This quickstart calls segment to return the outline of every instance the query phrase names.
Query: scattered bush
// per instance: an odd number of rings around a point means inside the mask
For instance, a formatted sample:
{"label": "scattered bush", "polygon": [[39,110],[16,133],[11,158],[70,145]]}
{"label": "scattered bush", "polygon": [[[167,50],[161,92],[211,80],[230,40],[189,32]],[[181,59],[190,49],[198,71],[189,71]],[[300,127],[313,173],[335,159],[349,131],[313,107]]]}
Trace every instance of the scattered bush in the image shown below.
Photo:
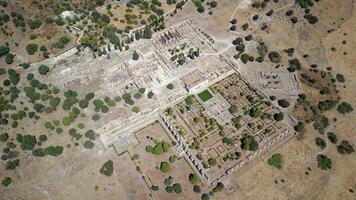
{"label": "scattered bush", "polygon": [[44,152],[46,155],[55,156],[55,157],[62,154],[64,149],[62,146],[50,146],[46,148],[45,148]]}
{"label": "scattered bush", "polygon": [[159,187],[157,186],[153,186],[155,185],[151,186],[151,190],[156,191],[160,190],[159,189]]}
{"label": "scattered bush", "polygon": [[195,193],[200,193],[201,191],[201,189],[199,185],[194,185],[193,190]]}
{"label": "scattered bush", "polygon": [[88,107],[89,103],[86,99],[83,99],[79,101],[79,104],[80,108],[84,109]]}
{"label": "scattered bush", "polygon": [[231,105],[229,109],[227,110],[232,114],[233,114],[237,113],[238,109],[236,105]]}
{"label": "scattered bush", "polygon": [[332,168],[332,163],[331,159],[329,159],[326,155],[321,154],[317,155],[317,157],[318,167],[323,170],[327,170]]}
{"label": "scattered bush", "polygon": [[348,141],[344,140],[339,144],[341,145],[337,146],[337,149],[339,153],[344,155],[345,154],[350,154],[354,152],[353,146],[348,142]]}
{"label": "scattered bush", "polygon": [[95,132],[93,130],[88,130],[85,134],[84,133],[85,137],[91,140],[95,140],[96,138]]}
{"label": "scattered bush", "polygon": [[216,186],[213,188],[213,192],[215,193],[219,192],[223,190],[225,186],[224,185],[222,182],[218,182]]}
{"label": "scattered bush", "polygon": [[100,115],[98,114],[94,114],[92,117],[93,122],[94,121],[96,121],[100,120]]}
{"label": "scattered bush", "polygon": [[0,46],[0,57],[1,57],[8,54],[10,52],[10,48],[7,46]]}
{"label": "scattered bush", "polygon": [[279,107],[280,105],[282,108],[286,108],[290,106],[288,105],[290,105],[288,101],[284,99],[282,99],[278,100]]}
{"label": "scattered bush", "polygon": [[5,60],[6,64],[12,64],[15,56],[16,56],[16,55],[9,53],[7,54],[6,55]]}
{"label": "scattered bush", "polygon": [[336,134],[332,132],[328,132],[327,135],[328,138],[331,143],[336,144],[337,142],[337,138]]}
{"label": "scattered bush", "polygon": [[279,53],[275,51],[271,51],[268,55],[269,58],[271,62],[276,63],[280,63],[281,61],[281,57]]}
{"label": "scattered bush", "polygon": [[84,147],[84,148],[88,149],[92,149],[94,147],[94,143],[89,140],[85,141],[83,145]]}
{"label": "scattered bush", "polygon": [[209,158],[208,160],[208,164],[211,166],[215,166],[217,163],[217,161],[213,158]]}
{"label": "scattered bush", "polygon": [[152,152],[152,153],[156,155],[160,155],[168,151],[170,145],[168,145],[170,144],[164,141],[163,141],[161,142],[160,142],[153,147]]}
{"label": "scattered bush", "polygon": [[201,197],[201,200],[209,200],[210,198],[209,194],[203,193]]}
{"label": "scattered bush", "polygon": [[109,160],[108,161],[104,163],[100,170],[100,173],[106,176],[111,176],[113,172],[113,161]]}
{"label": "scattered bush", "polygon": [[344,83],[345,81],[345,79],[343,75],[338,73],[336,76],[336,80],[341,83]]}
{"label": "scattered bush", "polygon": [[7,187],[12,183],[12,179],[9,177],[5,177],[2,181],[2,185],[5,187]]}
{"label": "scattered bush", "polygon": [[175,193],[181,193],[182,189],[180,184],[179,183],[175,183],[174,185],[173,183],[173,188]]}
{"label": "scattered bush", "polygon": [[174,89],[174,85],[171,83],[170,82],[167,86],[168,89],[170,90]]}
{"label": "scattered bush", "polygon": [[199,179],[199,176],[197,174],[193,173],[192,173],[190,174],[189,175],[189,182],[190,180],[191,184],[195,184],[198,183]]}
{"label": "scattered bush", "polygon": [[138,60],[139,59],[139,55],[135,50],[133,53],[132,59],[134,60]]}
{"label": "scattered bush", "polygon": [[9,138],[8,133],[4,133],[0,134],[0,141],[2,142],[6,142],[8,139]]}
{"label": "scattered bush", "polygon": [[44,75],[46,75],[49,71],[49,70],[48,66],[42,64],[42,65],[39,66],[38,69],[39,74]]}
{"label": "scattered bush", "polygon": [[140,111],[140,107],[136,106],[132,107],[132,112],[137,113],[141,112]]}
{"label": "scattered bush", "polygon": [[337,108],[337,111],[342,114],[344,114],[349,113],[353,111],[353,107],[348,103],[347,102],[343,102],[339,104]]}
{"label": "scattered bush", "polygon": [[91,93],[89,93],[85,96],[85,100],[90,101],[95,97],[95,95],[92,91]]}
{"label": "scattered bush", "polygon": [[163,173],[167,173],[170,169],[170,164],[166,162],[161,162],[160,169],[161,172]]}
{"label": "scattered bush", "polygon": [[35,53],[38,49],[38,45],[33,43],[29,43],[31,44],[27,44],[25,48],[26,50],[29,55],[34,55]]}
{"label": "scattered bush", "polygon": [[259,145],[258,144],[258,143],[253,136],[249,135],[245,135],[241,140],[241,148],[245,150],[255,151],[257,150]]}
{"label": "scattered bush", "polygon": [[268,159],[268,163],[272,166],[273,166],[279,169],[282,168],[283,159],[281,154],[279,153],[272,155],[272,157]]}
{"label": "scattered bush", "polygon": [[319,137],[317,137],[316,139],[315,137],[315,142],[317,146],[318,146],[322,149],[324,149],[326,146],[326,142],[324,141],[325,140]]}
{"label": "scattered bush", "polygon": [[32,29],[38,29],[42,24],[41,20],[37,19],[32,19],[34,20],[30,19],[29,19],[27,23],[28,23],[29,27]]}

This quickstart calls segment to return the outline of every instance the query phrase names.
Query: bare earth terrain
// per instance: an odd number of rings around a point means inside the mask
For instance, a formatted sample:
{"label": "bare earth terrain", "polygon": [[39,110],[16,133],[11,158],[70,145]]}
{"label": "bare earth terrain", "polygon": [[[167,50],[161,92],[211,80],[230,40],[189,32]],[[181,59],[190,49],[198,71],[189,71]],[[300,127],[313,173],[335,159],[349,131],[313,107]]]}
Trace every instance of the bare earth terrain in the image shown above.
{"label": "bare earth terrain", "polygon": [[[73,24],[67,23],[63,26],[43,23],[39,29],[21,32],[12,24],[6,27],[14,32],[12,36],[0,35],[0,46],[8,42],[11,52],[16,54],[14,64],[6,64],[4,56],[0,58],[0,131],[0,148],[2,152],[0,166],[0,200],[47,200],[108,199],[131,200],[152,199],[156,200],[187,199],[260,199],[291,200],[314,199],[356,200],[356,159],[354,150],[356,146],[356,52],[356,0],[312,0],[313,5],[305,9],[296,0],[237,0],[173,1],[154,1],[142,2],[132,5],[115,1],[93,1],[94,11],[81,1],[70,1],[81,12],[88,12],[84,18]],[[56,16],[56,7],[39,11],[37,15],[25,7],[38,8],[36,3],[25,3],[21,12],[18,1],[14,1],[0,13],[22,12],[26,20],[35,17],[45,20],[47,15]],[[43,58],[43,51],[29,56],[24,47],[30,42],[46,46],[50,55],[48,59]],[[95,12],[109,16],[110,22],[85,25],[85,20],[97,17],[89,13]],[[70,41],[62,48],[55,48],[52,44],[62,36],[68,37]],[[111,44],[105,35],[118,35],[119,43]],[[31,62],[31,68],[17,67],[22,62]],[[16,82],[11,68],[22,78]],[[345,141],[349,144],[348,150],[341,150]],[[44,73],[39,69],[44,64],[48,70]],[[30,39],[30,34],[36,34],[38,38]],[[152,20],[161,13],[163,18]],[[336,135],[337,139],[331,139],[330,134]],[[280,155],[279,161],[271,159]],[[327,156],[321,162],[320,155]],[[179,9],[179,1],[184,6]],[[110,28],[116,31],[107,33]]]}

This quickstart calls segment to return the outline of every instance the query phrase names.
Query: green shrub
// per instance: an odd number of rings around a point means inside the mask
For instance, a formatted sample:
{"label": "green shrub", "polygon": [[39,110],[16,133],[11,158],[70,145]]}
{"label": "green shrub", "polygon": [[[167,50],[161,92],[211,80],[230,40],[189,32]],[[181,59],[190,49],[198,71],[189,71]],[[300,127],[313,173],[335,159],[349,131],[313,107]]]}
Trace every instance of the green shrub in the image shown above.
{"label": "green shrub", "polygon": [[174,155],[169,157],[169,161],[170,163],[174,163],[176,161],[176,157]]}
{"label": "green shrub", "polygon": [[209,200],[210,198],[209,194],[203,193],[201,197],[201,200]]}
{"label": "green shrub", "polygon": [[294,71],[299,70],[301,69],[301,65],[300,61],[296,58],[289,60],[289,64],[288,71],[291,72],[296,72]]}
{"label": "green shrub", "polygon": [[63,129],[59,127],[56,128],[56,133],[59,134],[63,132]]}
{"label": "green shrub", "polygon": [[288,101],[284,99],[280,99],[279,101],[278,99],[278,103],[282,108],[286,108],[290,106],[288,105],[290,105]]}
{"label": "green shrub", "polygon": [[27,52],[29,55],[33,55],[37,52],[38,48],[38,45],[33,43],[29,43],[31,44],[27,44],[25,48]]}
{"label": "green shrub", "polygon": [[84,148],[88,149],[92,149],[94,147],[94,143],[89,140],[85,141],[83,145],[84,147]]}
{"label": "green shrub", "polygon": [[53,97],[55,98],[50,99],[49,104],[54,108],[58,106],[60,102],[61,99],[58,97]]}
{"label": "green shrub", "polygon": [[304,123],[300,121],[301,122],[297,122],[299,123],[295,126],[294,127],[295,131],[300,132],[298,133],[304,132]]}
{"label": "green shrub", "polygon": [[225,187],[223,183],[219,182],[218,182],[216,186],[213,188],[213,192],[216,193],[222,191],[224,188]]}
{"label": "green shrub", "polygon": [[39,74],[44,75],[46,75],[49,71],[49,70],[48,66],[42,64],[42,65],[39,66],[38,69]]}
{"label": "green shrub", "polygon": [[171,83],[169,83],[166,87],[170,90],[174,89],[174,85]]}
{"label": "green shrub", "polygon": [[345,79],[343,75],[338,73],[336,76],[336,80],[341,83],[344,83],[345,81]]}
{"label": "green shrub", "polygon": [[103,100],[97,99],[93,101],[93,103],[95,107],[99,107],[99,108],[103,106],[104,104],[104,102],[102,101]]}
{"label": "green shrub", "polygon": [[91,101],[95,96],[96,95],[92,92],[90,93],[88,93],[85,97],[85,98],[87,101]]}
{"label": "green shrub", "polygon": [[94,131],[93,130],[89,130],[85,133],[85,137],[91,140],[95,140],[96,139],[96,135]]}
{"label": "green shrub", "polygon": [[65,126],[69,126],[73,121],[71,117],[67,116],[68,117],[64,117],[62,120],[62,124]]}
{"label": "green shrub", "polygon": [[229,109],[227,110],[232,114],[234,114],[238,112],[238,109],[236,105],[231,105]]}
{"label": "green shrub", "polygon": [[134,98],[136,99],[140,99],[142,96],[143,95],[139,92],[138,92],[134,94]]}
{"label": "green shrub", "polygon": [[322,87],[320,90],[320,94],[325,95],[327,95],[331,93],[331,90],[327,87]]}
{"label": "green shrub", "polygon": [[12,183],[12,179],[9,177],[5,177],[2,181],[2,185],[5,187],[7,187]]}
{"label": "green shrub", "polygon": [[318,146],[322,149],[324,149],[326,146],[326,142],[324,141],[325,140],[319,137],[317,137],[316,139],[315,137],[315,142],[317,146]]}
{"label": "green shrub", "polygon": [[5,69],[0,67],[0,75],[2,75],[6,74],[6,70]]}
{"label": "green shrub", "polygon": [[102,105],[104,106],[101,106],[101,111],[102,113],[106,113],[110,110],[109,109],[106,105]]}
{"label": "green shrub", "polygon": [[96,121],[100,120],[100,115],[99,114],[95,114],[92,116],[92,120]]}
{"label": "green shrub", "polygon": [[170,144],[164,141],[163,141],[161,142],[160,142],[153,147],[152,152],[153,154],[158,155],[164,154],[163,153],[168,151],[170,145],[168,145]]}
{"label": "green shrub", "polygon": [[121,101],[121,97],[120,96],[117,96],[113,99],[117,102],[120,102]]}
{"label": "green shrub", "polygon": [[79,101],[79,104],[80,108],[84,109],[88,107],[89,103],[86,99],[83,99]]}
{"label": "green shrub", "polygon": [[8,54],[10,52],[10,48],[7,46],[0,46],[0,57],[1,57]]}
{"label": "green shrub", "polygon": [[281,112],[277,113],[274,114],[274,119],[277,121],[282,121],[284,118],[284,114]]}
{"label": "green shrub", "polygon": [[42,24],[41,20],[36,18],[37,19],[29,19],[27,23],[31,29],[38,29]]}
{"label": "green shrub", "polygon": [[6,169],[9,170],[15,170],[18,165],[19,167],[20,161],[19,159],[14,159],[16,160],[10,160],[6,162]]}
{"label": "green shrub", "polygon": [[338,102],[335,100],[327,100],[323,101],[320,101],[318,104],[318,109],[323,112],[329,110],[333,109],[337,104]]}
{"label": "green shrub", "polygon": [[40,141],[43,142],[47,141],[47,136],[45,135],[40,135],[39,138]]}
{"label": "green shrub", "polygon": [[273,166],[279,169],[282,168],[283,159],[281,154],[279,153],[272,155],[272,157],[268,159],[268,163],[272,166]]}
{"label": "green shrub", "polygon": [[33,150],[34,146],[35,147],[37,140],[36,142],[36,137],[32,135],[26,135],[22,136],[22,142],[21,146],[22,150]]}
{"label": "green shrub", "polygon": [[135,50],[133,53],[132,59],[134,60],[138,60],[139,59],[139,55]]}
{"label": "green shrub", "polygon": [[353,111],[353,107],[348,103],[347,102],[343,102],[339,104],[337,108],[337,111],[342,114],[344,114],[349,113]]}
{"label": "green shrub", "polygon": [[160,171],[163,173],[167,173],[170,169],[170,164],[166,162],[161,162],[160,167]]}
{"label": "green shrub", "polygon": [[100,170],[100,173],[106,176],[111,176],[113,172],[113,161],[109,160],[108,161],[104,163]]}
{"label": "green shrub", "polygon": [[151,186],[151,190],[156,191],[160,190],[159,189],[159,187],[157,186],[153,186],[155,185]]}
{"label": "green shrub", "polygon": [[61,146],[50,146],[46,148],[45,149],[44,151],[46,155],[55,156],[55,157],[61,155],[63,152],[64,148]]}
{"label": "green shrub", "polygon": [[193,190],[195,193],[200,193],[201,191],[201,189],[199,185],[194,185]]}
{"label": "green shrub", "polygon": [[0,134],[0,141],[2,142],[6,142],[8,139],[9,138],[8,133],[5,132],[5,133]]}
{"label": "green shrub", "polygon": [[16,55],[9,53],[7,54],[6,55],[5,60],[6,64],[12,64],[15,56],[16,56]]}
{"label": "green shrub", "polygon": [[167,186],[165,189],[166,192],[168,193],[172,193],[174,190],[172,186]]}
{"label": "green shrub", "polygon": [[249,135],[245,135],[241,140],[241,148],[245,150],[255,151],[257,150],[259,145],[258,143],[253,136]]}
{"label": "green shrub", "polygon": [[332,163],[331,159],[329,159],[326,155],[321,154],[317,155],[317,157],[318,167],[323,170],[331,169],[332,167]]}
{"label": "green shrub", "polygon": [[190,174],[189,175],[189,182],[190,180],[191,184],[195,184],[198,183],[199,179],[199,176],[197,174],[193,173],[192,173]]}
{"label": "green shrub", "polygon": [[348,142],[348,141],[344,140],[339,144],[341,145],[337,146],[337,149],[339,153],[344,155],[345,154],[350,154],[354,152],[353,146]]}
{"label": "green shrub", "polygon": [[281,57],[279,53],[275,51],[271,51],[268,55],[269,58],[271,62],[276,63],[280,63],[281,61]]}
{"label": "green shrub", "polygon": [[30,80],[28,81],[33,80],[34,76],[34,74],[32,73],[28,73],[26,76],[27,80]]}
{"label": "green shrub", "polygon": [[181,193],[182,189],[180,184],[179,183],[175,183],[174,185],[173,183],[173,188],[175,193]]}
{"label": "green shrub", "polygon": [[136,106],[132,107],[132,112],[137,113],[141,112],[140,111],[140,107]]}
{"label": "green shrub", "polygon": [[32,151],[32,155],[36,157],[42,157],[46,156],[45,151],[41,148],[37,148],[39,149],[35,149]]}
{"label": "green shrub", "polygon": [[152,153],[153,149],[154,148],[150,145],[149,145],[145,147],[145,151],[149,153]]}
{"label": "green shrub", "polygon": [[336,134],[332,132],[328,132],[327,135],[327,136],[331,143],[336,144],[337,142],[337,138]]}
{"label": "green shrub", "polygon": [[254,106],[250,108],[249,111],[249,115],[254,118],[260,117],[263,113],[262,114],[262,109],[258,106]]}
{"label": "green shrub", "polygon": [[209,157],[208,162],[210,166],[214,166],[218,163],[217,162],[214,158],[210,158]]}

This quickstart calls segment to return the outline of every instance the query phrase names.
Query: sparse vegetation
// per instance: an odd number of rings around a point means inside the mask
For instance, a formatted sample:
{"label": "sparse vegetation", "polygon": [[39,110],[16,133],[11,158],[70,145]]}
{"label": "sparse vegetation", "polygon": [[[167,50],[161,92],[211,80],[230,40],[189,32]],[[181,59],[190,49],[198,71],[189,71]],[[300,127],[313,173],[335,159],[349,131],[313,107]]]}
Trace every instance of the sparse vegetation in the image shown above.
{"label": "sparse vegetation", "polygon": [[106,176],[111,176],[113,173],[113,161],[109,160],[108,161],[104,163],[100,170],[100,173]]}
{"label": "sparse vegetation", "polygon": [[277,154],[273,154],[271,158],[268,159],[268,163],[272,166],[273,166],[279,169],[282,168],[283,159],[281,154],[279,153],[275,153]]}
{"label": "sparse vegetation", "polygon": [[332,168],[332,163],[331,159],[326,156],[327,155],[320,154],[318,155],[317,156],[318,167],[323,170],[327,170]]}

